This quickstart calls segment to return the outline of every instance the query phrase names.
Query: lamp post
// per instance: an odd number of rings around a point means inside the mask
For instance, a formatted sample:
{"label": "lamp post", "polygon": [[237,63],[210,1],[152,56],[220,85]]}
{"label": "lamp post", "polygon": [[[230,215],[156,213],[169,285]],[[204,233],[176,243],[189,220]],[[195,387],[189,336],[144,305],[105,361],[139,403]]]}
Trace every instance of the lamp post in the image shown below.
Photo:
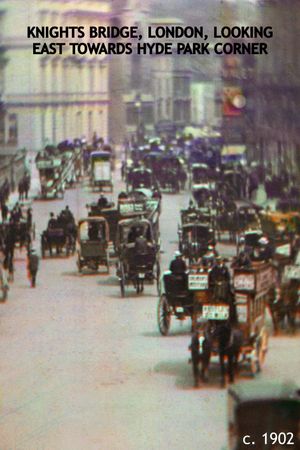
{"label": "lamp post", "polygon": [[134,105],[137,112],[137,124],[136,133],[137,143],[139,144],[143,142],[143,137],[142,120],[142,108],[141,95],[138,93],[136,96]]}

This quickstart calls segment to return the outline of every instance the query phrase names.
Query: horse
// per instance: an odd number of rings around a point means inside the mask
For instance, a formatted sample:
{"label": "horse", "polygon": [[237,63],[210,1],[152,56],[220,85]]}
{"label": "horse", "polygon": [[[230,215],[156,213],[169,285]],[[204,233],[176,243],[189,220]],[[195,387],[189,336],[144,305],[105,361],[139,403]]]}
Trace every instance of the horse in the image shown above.
{"label": "horse", "polygon": [[296,327],[296,320],[298,304],[298,294],[299,280],[290,280],[289,283],[283,285],[279,293],[278,294],[274,288],[270,293],[268,302],[273,324],[275,334],[281,329],[282,331],[287,325],[289,332],[294,332]]}
{"label": "horse", "polygon": [[[221,386],[224,387],[226,383],[226,371],[229,377],[229,382],[233,384],[238,367],[238,360],[242,341],[242,337],[240,331],[234,328],[228,319],[227,321],[209,321],[205,330],[203,344],[202,342],[201,367],[201,377],[204,382],[208,380],[208,372],[211,355],[214,350],[219,356],[221,376]],[[226,370],[225,361],[225,357],[227,357],[227,362],[228,366]]]}

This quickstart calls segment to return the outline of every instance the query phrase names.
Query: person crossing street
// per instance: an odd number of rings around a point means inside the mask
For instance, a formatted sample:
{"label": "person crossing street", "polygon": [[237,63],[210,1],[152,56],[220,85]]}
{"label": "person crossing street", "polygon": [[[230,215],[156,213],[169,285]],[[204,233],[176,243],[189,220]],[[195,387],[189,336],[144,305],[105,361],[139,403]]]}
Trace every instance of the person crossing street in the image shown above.
{"label": "person crossing street", "polygon": [[36,278],[39,266],[39,258],[35,250],[36,249],[31,249],[28,254],[28,258],[27,265],[28,274],[31,284],[32,288],[36,287]]}

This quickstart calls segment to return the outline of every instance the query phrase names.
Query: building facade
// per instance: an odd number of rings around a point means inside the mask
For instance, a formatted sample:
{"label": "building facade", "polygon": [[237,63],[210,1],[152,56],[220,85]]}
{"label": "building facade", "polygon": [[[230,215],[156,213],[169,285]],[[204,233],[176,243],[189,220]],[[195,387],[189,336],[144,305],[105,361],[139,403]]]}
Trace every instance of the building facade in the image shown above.
{"label": "building facade", "polygon": [[260,5],[261,20],[264,25],[273,25],[274,35],[271,42],[269,55],[263,58],[257,58],[256,86],[255,104],[256,108],[256,125],[257,145],[256,158],[269,167],[273,173],[279,174],[284,170],[300,180],[300,120],[299,116],[300,94],[300,60],[299,56],[300,20],[300,0],[278,0],[274,3],[270,0],[263,0]]}
{"label": "building facade", "polygon": [[[48,144],[56,144],[62,140],[84,137],[89,140],[95,132],[106,139],[108,138],[109,78],[108,60],[99,55],[78,57],[69,51],[59,55],[32,55],[32,43],[37,40],[27,38],[27,26],[75,26],[108,25],[111,18],[110,2],[94,0],[61,1],[57,0],[30,0],[23,2],[16,0],[0,0],[0,30],[1,50],[0,75],[2,110],[1,114],[3,130],[0,136],[3,145],[12,144],[34,150],[38,150]],[[38,39],[44,43],[49,41]],[[68,38],[63,41],[69,43]]]}

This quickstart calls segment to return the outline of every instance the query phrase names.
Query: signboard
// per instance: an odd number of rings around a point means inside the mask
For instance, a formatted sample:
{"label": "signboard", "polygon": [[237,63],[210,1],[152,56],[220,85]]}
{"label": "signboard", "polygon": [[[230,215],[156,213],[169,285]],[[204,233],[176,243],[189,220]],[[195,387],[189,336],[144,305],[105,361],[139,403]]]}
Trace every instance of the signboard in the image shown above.
{"label": "signboard", "polygon": [[204,274],[189,274],[188,279],[188,289],[191,290],[207,290],[208,288],[208,274],[206,273]]}
{"label": "signboard", "polygon": [[209,305],[205,304],[207,305],[203,305],[202,313],[202,317],[205,319],[210,320],[227,320],[229,317],[229,305]]}
{"label": "signboard", "polygon": [[202,189],[211,190],[215,190],[216,188],[216,183],[214,182],[210,182],[206,183],[202,183],[194,184],[193,183],[192,190],[198,190]]}
{"label": "signboard", "polygon": [[240,274],[235,274],[234,277],[234,288],[237,290],[253,291],[255,288],[255,278],[253,273],[249,274],[244,273]]}
{"label": "signboard", "polygon": [[281,245],[275,248],[277,249],[275,250],[276,254],[286,256],[290,256],[291,254],[291,247],[290,243],[285,244]]}
{"label": "signboard", "polygon": [[246,323],[247,321],[248,314],[247,313],[247,305],[245,304],[237,304],[236,307],[238,318],[238,322],[241,323]]}
{"label": "signboard", "polygon": [[159,201],[154,199],[148,199],[150,200],[146,200],[146,207],[147,209],[156,210],[158,206]]}
{"label": "signboard", "polygon": [[120,202],[119,203],[119,210],[120,214],[124,215],[134,213],[141,213],[141,214],[145,212],[144,202],[136,202],[124,201]]}
{"label": "signboard", "polygon": [[221,152],[222,156],[240,155],[244,155],[246,150],[246,146],[244,145],[224,145]]}
{"label": "signboard", "polygon": [[110,181],[111,179],[111,165],[109,161],[96,161],[94,162],[93,171],[93,176],[95,181]]}
{"label": "signboard", "polygon": [[284,278],[288,280],[293,279],[299,279],[300,281],[300,266],[288,265],[284,267]]}
{"label": "signboard", "polygon": [[268,289],[273,285],[274,281],[274,275],[272,267],[268,267],[262,271],[257,273],[256,280],[256,291],[259,292]]}
{"label": "signboard", "polygon": [[242,294],[238,293],[235,296],[236,304],[247,304],[247,302],[248,296],[246,294]]}

